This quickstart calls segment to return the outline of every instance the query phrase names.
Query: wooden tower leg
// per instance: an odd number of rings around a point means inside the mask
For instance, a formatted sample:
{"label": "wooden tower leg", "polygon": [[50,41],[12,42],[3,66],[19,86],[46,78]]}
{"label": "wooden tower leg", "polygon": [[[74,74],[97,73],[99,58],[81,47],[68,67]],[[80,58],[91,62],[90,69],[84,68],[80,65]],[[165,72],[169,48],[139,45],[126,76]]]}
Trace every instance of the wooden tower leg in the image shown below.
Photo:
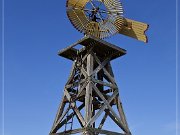
{"label": "wooden tower leg", "polygon": [[[109,52],[111,46],[108,44],[108,53],[101,55],[105,53],[96,49],[96,44],[89,46],[82,48],[84,49],[77,50],[73,49],[76,53],[73,53],[74,61],[70,75],[64,89],[64,94],[55,118],[54,123],[50,132],[50,135],[67,135],[79,133],[83,135],[96,135],[100,134],[111,135],[131,135],[122,106],[121,100],[120,100],[118,87],[115,81],[114,76],[110,62],[116,55],[121,56],[117,53],[125,53],[118,48],[114,48]],[[112,120],[124,133],[109,131],[103,129],[103,125],[105,124],[108,117],[112,119]],[[73,122],[73,117],[76,117],[80,127],[76,128],[71,127],[71,129],[66,129],[66,125]],[[72,48],[66,49],[68,56]],[[113,109],[113,105],[117,107],[117,112]],[[103,117],[100,120],[100,116],[103,115],[103,112],[105,112]],[[100,124],[97,124],[97,119],[99,120]],[[61,130],[63,126],[66,130]],[[80,110],[84,109],[84,113]]]}
{"label": "wooden tower leg", "polygon": [[[123,110],[122,103],[120,99],[120,93],[116,98],[116,102],[118,111],[121,118],[122,122],[126,127],[127,129],[128,127],[128,126],[125,115]],[[114,78],[114,74],[110,63],[107,65],[107,69],[112,77]]]}
{"label": "wooden tower leg", "polygon": [[[91,80],[92,82],[91,77],[92,72],[93,74],[93,65],[94,65],[93,61],[93,57],[91,53],[87,56],[87,75],[88,83],[86,87],[85,102],[85,123],[86,123],[85,127],[88,127],[87,123],[88,123],[92,116],[93,111],[92,108],[92,98],[93,100],[92,95],[92,85]],[[86,135],[90,135],[92,134],[88,131],[86,131]]]}

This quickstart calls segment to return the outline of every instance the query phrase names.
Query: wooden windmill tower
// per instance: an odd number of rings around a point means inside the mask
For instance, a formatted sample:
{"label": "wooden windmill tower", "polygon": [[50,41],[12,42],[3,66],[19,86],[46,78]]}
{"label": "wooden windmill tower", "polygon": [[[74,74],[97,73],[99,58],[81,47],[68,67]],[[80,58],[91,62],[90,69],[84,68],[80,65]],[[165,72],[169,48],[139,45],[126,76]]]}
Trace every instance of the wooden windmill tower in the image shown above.
{"label": "wooden windmill tower", "polygon": [[[147,24],[131,20],[123,17],[123,10],[121,2],[118,0],[67,0],[67,14],[74,27],[85,35],[84,37],[75,43],[59,52],[59,55],[73,61],[73,65],[67,82],[64,88],[64,94],[61,102],[51,130],[49,135],[67,135],[72,134],[95,135],[101,134],[110,135],[131,135],[123,109],[121,100],[120,99],[118,87],[116,83],[111,65],[111,61],[126,54],[126,50],[105,41],[103,39],[117,33],[123,34],[141,41],[147,42],[147,38],[145,32],[148,28]],[[119,127],[120,131],[109,131],[102,128],[107,118],[112,119],[113,123]],[[79,128],[73,128],[74,116],[77,120],[75,124],[79,124]],[[82,48],[76,48],[79,44]],[[117,111],[113,110],[116,106]]]}

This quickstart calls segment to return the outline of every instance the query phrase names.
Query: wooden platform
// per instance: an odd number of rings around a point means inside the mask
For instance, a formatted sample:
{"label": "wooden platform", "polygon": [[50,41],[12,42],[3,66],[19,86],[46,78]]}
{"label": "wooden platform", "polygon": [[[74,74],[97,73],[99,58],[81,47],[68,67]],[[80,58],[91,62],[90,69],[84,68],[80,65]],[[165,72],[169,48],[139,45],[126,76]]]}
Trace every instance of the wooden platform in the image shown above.
{"label": "wooden platform", "polygon": [[[73,60],[75,59],[78,53],[83,53],[85,54],[87,49],[85,49],[93,46],[93,50],[96,54],[98,56],[102,58],[108,57],[109,55],[113,55],[112,56],[111,60],[115,59],[126,54],[126,50],[121,48],[117,46],[100,39],[98,39],[94,37],[88,36],[86,36],[84,37],[75,43],[64,49],[59,51],[58,55],[68,59]],[[79,45],[83,47],[79,49],[80,48],[76,49],[76,47]]]}

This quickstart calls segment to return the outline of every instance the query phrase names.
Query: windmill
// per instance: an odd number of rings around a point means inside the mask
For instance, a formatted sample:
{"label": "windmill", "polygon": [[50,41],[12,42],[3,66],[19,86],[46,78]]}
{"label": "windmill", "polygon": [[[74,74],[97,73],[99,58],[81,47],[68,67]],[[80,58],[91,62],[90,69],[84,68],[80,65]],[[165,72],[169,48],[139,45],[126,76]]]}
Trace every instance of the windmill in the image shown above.
{"label": "windmill", "polygon": [[[126,54],[126,50],[103,40],[103,39],[119,33],[136,39],[140,41],[147,42],[147,37],[144,32],[148,29],[148,24],[136,21],[123,17],[123,10],[122,3],[118,0],[67,0],[66,5],[67,11],[67,15],[73,26],[79,31],[84,34],[84,37],[68,47],[58,52],[58,55],[73,61],[73,65],[67,82],[64,88],[64,94],[60,104],[51,130],[49,135],[67,135],[72,134],[95,135],[101,134],[110,135],[131,135],[123,109],[118,87],[116,83],[111,65],[111,61]],[[111,119],[115,125],[119,127],[120,131],[110,131],[102,128],[106,122],[107,118]],[[74,128],[73,123],[79,124],[79,128]],[[76,48],[79,44],[82,48]],[[117,111],[113,108],[116,107]]]}

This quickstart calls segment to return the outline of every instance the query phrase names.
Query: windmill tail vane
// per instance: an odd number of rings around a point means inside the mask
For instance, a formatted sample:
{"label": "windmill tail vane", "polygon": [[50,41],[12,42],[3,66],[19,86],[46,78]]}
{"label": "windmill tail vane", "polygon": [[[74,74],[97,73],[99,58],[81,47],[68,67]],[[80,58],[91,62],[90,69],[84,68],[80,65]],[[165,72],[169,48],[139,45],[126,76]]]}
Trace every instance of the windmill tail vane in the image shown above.
{"label": "windmill tail vane", "polygon": [[122,34],[129,37],[136,39],[140,41],[146,42],[147,44],[148,40],[148,39],[145,32],[148,30],[149,26],[148,24],[136,21],[130,19],[124,18],[124,24],[122,28],[120,29],[118,29],[118,33],[121,34]]}

